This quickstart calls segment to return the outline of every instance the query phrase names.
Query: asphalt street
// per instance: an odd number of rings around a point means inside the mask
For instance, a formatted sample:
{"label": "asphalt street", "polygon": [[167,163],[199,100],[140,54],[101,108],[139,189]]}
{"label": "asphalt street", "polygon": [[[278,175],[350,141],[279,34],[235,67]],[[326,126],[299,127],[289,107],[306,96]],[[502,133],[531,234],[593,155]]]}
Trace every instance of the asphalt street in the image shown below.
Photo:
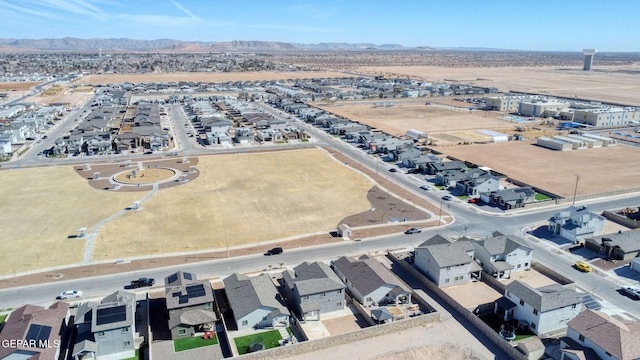
{"label": "asphalt street", "polygon": [[[575,281],[579,289],[591,293],[606,307],[640,318],[640,303],[620,294],[616,291],[621,285],[633,283],[632,279],[613,276],[609,273],[580,273],[571,266],[579,257],[560,249],[551,241],[533,238],[525,231],[536,224],[544,224],[555,213],[567,207],[567,204],[524,210],[506,214],[498,209],[469,204],[454,197],[451,201],[440,200],[445,192],[434,188],[430,191],[421,190],[419,186],[426,183],[423,175],[406,174],[406,169],[398,168],[397,172],[388,172],[391,166],[351,144],[346,143],[298,120],[295,124],[310,130],[316,138],[315,144],[331,147],[410,191],[429,200],[437,206],[441,206],[455,218],[454,222],[445,226],[426,230],[416,235],[398,234],[298,249],[286,249],[283,254],[272,256],[255,255],[215,260],[194,264],[74,280],[61,280],[51,283],[0,290],[0,309],[12,308],[27,303],[45,305],[53,301],[57,294],[70,289],[82,290],[86,298],[99,297],[122,288],[133,279],[140,277],[153,277],[157,279],[156,288],[164,286],[161,279],[178,270],[190,271],[202,278],[227,276],[235,272],[251,272],[268,270],[270,264],[276,272],[280,262],[287,266],[294,266],[304,261],[329,260],[345,255],[353,255],[404,248],[411,249],[438,232],[445,236],[455,237],[464,235],[479,238],[487,237],[494,231],[525,237],[528,245],[534,249],[534,260]],[[206,149],[187,135],[186,117],[180,106],[170,106],[172,118],[180,155],[197,155],[221,151]],[[640,201],[640,193],[623,195],[577,203],[587,205],[594,212],[637,205]],[[62,163],[87,162],[90,158],[62,161],[34,156],[40,148],[35,146],[22,158],[22,165],[35,166],[50,163]],[[65,132],[80,113],[71,113],[54,131]],[[50,146],[46,142],[56,138],[53,132],[41,147]],[[146,288],[137,291],[141,293],[146,292]],[[267,111],[278,112],[274,108]],[[103,159],[92,157],[94,161]],[[113,156],[111,161],[119,157]],[[238,151],[233,149],[224,151]]]}

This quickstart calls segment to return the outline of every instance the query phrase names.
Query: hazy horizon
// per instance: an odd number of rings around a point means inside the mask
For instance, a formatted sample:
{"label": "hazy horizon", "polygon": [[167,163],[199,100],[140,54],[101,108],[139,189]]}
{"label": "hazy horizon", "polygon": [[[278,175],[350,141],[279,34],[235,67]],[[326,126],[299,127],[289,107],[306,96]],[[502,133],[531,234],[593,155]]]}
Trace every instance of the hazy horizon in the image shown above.
{"label": "hazy horizon", "polygon": [[640,24],[634,15],[640,12],[640,2],[625,0],[609,3],[591,0],[570,0],[558,2],[548,0],[515,2],[500,0],[483,3],[465,0],[449,1],[401,1],[390,4],[380,1],[326,1],[306,0],[273,2],[252,0],[228,2],[213,2],[201,0],[139,0],[126,2],[122,0],[23,0],[18,4],[5,0],[0,0],[0,14],[3,18],[2,37],[16,39],[58,39],[68,37],[84,39],[99,39],[125,38],[139,40],[171,39],[185,41],[223,42],[228,41],[268,41],[307,44],[330,43],[347,43],[398,44],[407,47],[425,46],[439,48],[481,48],[535,51],[580,51],[584,48],[594,48],[602,52],[640,52]]}

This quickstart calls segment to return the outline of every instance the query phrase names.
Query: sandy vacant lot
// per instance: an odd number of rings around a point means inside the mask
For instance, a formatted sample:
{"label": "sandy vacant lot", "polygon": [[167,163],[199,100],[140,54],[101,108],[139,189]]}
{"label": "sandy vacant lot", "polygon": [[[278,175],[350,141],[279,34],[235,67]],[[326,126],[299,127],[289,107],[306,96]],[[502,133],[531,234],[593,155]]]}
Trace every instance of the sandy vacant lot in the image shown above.
{"label": "sandy vacant lot", "polygon": [[499,172],[534,186],[551,191],[564,197],[572,197],[574,192],[576,183],[576,175],[580,175],[577,192],[578,196],[634,188],[640,186],[637,178],[640,149],[623,146],[608,147],[561,152],[540,147],[529,141],[514,142],[482,145],[472,145],[441,148],[440,151],[457,158],[466,160],[482,166],[487,166]]}
{"label": "sandy vacant lot", "polygon": [[246,81],[265,80],[304,79],[304,78],[341,77],[353,76],[338,72],[332,72],[328,71],[320,72],[268,72],[246,72],[210,73],[205,72],[193,73],[164,73],[142,74],[119,74],[89,75],[84,77],[76,82],[83,84],[95,84],[118,83],[131,82],[135,83],[140,82],[180,82],[178,81],[211,82]]}
{"label": "sandy vacant lot", "polygon": [[408,129],[416,129],[431,134],[435,132],[452,132],[476,129],[498,129],[512,127],[514,123],[498,119],[496,113],[477,111],[473,112],[457,110],[452,111],[450,107],[445,107],[438,105],[425,105],[425,99],[411,101],[379,101],[383,102],[392,102],[396,104],[392,107],[374,107],[375,102],[368,101],[364,102],[347,102],[331,105],[321,103],[316,106],[337,115],[367,124],[390,134],[398,136],[406,134]]}
{"label": "sandy vacant lot", "polygon": [[563,69],[556,67],[511,67],[477,68],[471,67],[449,68],[429,66],[400,66],[361,67],[358,71],[375,74],[383,74],[404,78],[408,76],[431,81],[454,81],[487,87],[495,87],[503,91],[516,91],[534,93],[548,93],[556,96],[573,97],[626,104],[640,106],[640,64],[600,67],[596,61],[592,71],[582,71],[580,67]]}
{"label": "sandy vacant lot", "polygon": [[94,189],[70,167],[51,167],[0,171],[0,216],[0,227],[2,234],[0,241],[0,252],[3,256],[0,266],[0,275],[4,275],[53,266],[80,263],[86,241],[68,237],[77,235],[76,229],[83,227],[90,229],[104,218],[130,205],[141,194],[107,192]]}
{"label": "sandy vacant lot", "polygon": [[142,205],[142,211],[134,211],[107,224],[98,235],[94,256],[95,260],[176,252],[192,251],[225,247],[227,240],[230,246],[257,243],[297,235],[333,231],[341,219],[352,214],[366,211],[371,207],[366,195],[372,184],[360,175],[332,159],[322,150],[314,149],[282,152],[226,155],[201,157],[197,167],[201,174],[197,179],[184,185],[162,190]]}

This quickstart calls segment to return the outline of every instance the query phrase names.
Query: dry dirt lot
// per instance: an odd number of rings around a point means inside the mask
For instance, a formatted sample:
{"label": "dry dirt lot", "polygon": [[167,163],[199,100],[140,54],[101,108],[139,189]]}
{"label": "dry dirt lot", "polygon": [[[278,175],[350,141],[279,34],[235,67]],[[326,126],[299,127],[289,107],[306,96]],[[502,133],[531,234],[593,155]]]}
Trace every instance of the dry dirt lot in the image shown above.
{"label": "dry dirt lot", "polygon": [[141,206],[142,210],[129,213],[105,225],[97,237],[94,260],[99,260],[174,252],[186,252],[225,247],[227,242],[231,246],[258,243],[297,235],[332,231],[345,216],[366,211],[371,207],[366,195],[373,184],[360,175],[327,156],[325,151],[314,149],[282,152],[225,155],[201,157],[197,167],[201,174],[198,178],[184,185],[161,190]]}
{"label": "dry dirt lot", "polygon": [[4,83],[0,83],[0,91],[27,91],[33,87],[39,84],[41,84],[41,82],[8,82]]}
{"label": "dry dirt lot", "polygon": [[430,135],[435,132],[456,132],[466,130],[499,129],[513,126],[512,122],[498,119],[495,113],[477,111],[473,112],[456,110],[452,111],[450,107],[445,107],[438,105],[425,105],[425,100],[405,101],[395,101],[391,100],[383,102],[392,102],[396,105],[392,107],[374,107],[374,102],[344,102],[331,105],[320,103],[315,106],[337,115],[367,124],[390,134],[398,136],[404,135],[410,129],[420,130]]}
{"label": "dry dirt lot", "polygon": [[[482,166],[487,166],[499,172],[526,183],[547,190],[564,197],[569,197],[573,196],[576,184],[576,175],[580,175],[577,191],[577,196],[634,188],[640,186],[637,177],[640,153],[640,149],[623,146],[605,147],[594,149],[575,150],[562,152],[540,147],[529,141],[513,141],[515,142],[481,145],[472,145],[448,147],[439,149],[444,153],[453,157],[466,160]],[[616,174],[613,180],[611,174]]]}
{"label": "dry dirt lot", "polygon": [[86,180],[77,176],[72,167],[48,167],[38,168],[0,171],[0,214],[0,228],[2,232],[0,243],[0,252],[3,256],[0,266],[0,275],[4,275],[47,267],[79,263],[87,240],[69,238],[77,235],[76,229],[83,227],[90,229],[102,219],[128,206],[140,195],[136,194],[99,191],[91,187]]}
{"label": "dry dirt lot", "polygon": [[331,77],[343,77],[348,76],[343,73],[326,71],[322,72],[266,72],[239,72],[217,73],[164,73],[142,74],[119,74],[87,75],[76,82],[83,84],[97,84],[118,83],[131,82],[135,83],[142,82],[177,82],[181,81],[206,82],[250,81],[259,80],[276,80]]}
{"label": "dry dirt lot", "polygon": [[540,93],[573,98],[572,97],[640,106],[640,64],[635,64],[615,66],[598,66],[596,61],[593,71],[582,71],[580,67],[569,68],[549,67],[464,67],[452,68],[429,66],[392,66],[362,67],[356,70],[363,73],[380,74],[385,74],[391,77],[397,76],[403,78],[409,77],[433,81],[454,81],[487,87],[495,87],[503,91],[516,91],[532,93]]}

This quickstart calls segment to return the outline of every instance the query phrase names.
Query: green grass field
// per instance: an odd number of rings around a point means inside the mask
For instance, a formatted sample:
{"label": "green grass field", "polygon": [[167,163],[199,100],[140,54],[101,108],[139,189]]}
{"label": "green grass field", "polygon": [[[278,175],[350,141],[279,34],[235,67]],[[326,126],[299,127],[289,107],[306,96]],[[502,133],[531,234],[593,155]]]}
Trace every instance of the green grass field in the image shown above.
{"label": "green grass field", "polygon": [[205,339],[199,336],[198,337],[191,337],[180,339],[174,340],[174,348],[175,352],[178,352],[196,348],[214,345],[218,344],[218,340],[217,336],[212,339]]}

